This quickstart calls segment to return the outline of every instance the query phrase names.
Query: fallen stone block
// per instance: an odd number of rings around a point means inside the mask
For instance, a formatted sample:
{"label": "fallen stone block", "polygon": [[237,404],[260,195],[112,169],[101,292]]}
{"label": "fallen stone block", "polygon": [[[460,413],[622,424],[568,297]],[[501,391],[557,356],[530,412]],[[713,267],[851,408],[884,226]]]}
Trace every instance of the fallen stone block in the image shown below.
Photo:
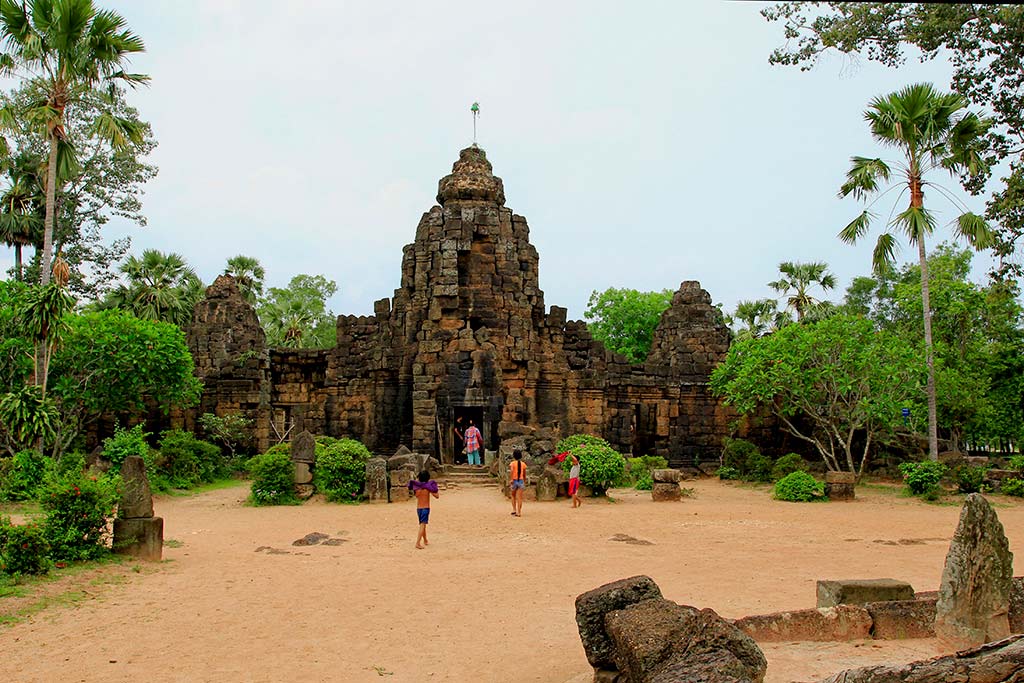
{"label": "fallen stone block", "polygon": [[894,640],[899,639],[932,638],[935,634],[934,624],[936,609],[936,599],[928,600],[905,600],[867,603],[864,607],[872,618],[871,636],[876,639]]}
{"label": "fallen stone block", "polygon": [[575,600],[576,620],[581,640],[589,663],[597,669],[616,669],[613,644],[605,630],[605,614],[645,600],[663,598],[660,589],[650,577],[640,575],[609,583],[580,595]]}
{"label": "fallen stone block", "polygon": [[880,579],[822,580],[817,581],[817,608],[830,607],[842,604],[863,605],[867,603],[898,600],[913,600],[915,596],[914,590],[909,583],[889,578]]}
{"label": "fallen stone block", "polygon": [[159,517],[124,519],[116,518],[113,523],[113,552],[123,554],[145,560],[157,562],[162,559],[163,535],[163,519]]}
{"label": "fallen stone block", "polygon": [[756,641],[761,642],[804,641],[846,641],[870,638],[872,623],[871,616],[864,607],[849,605],[839,605],[833,607],[782,612],[744,617],[735,621],[734,625]]}

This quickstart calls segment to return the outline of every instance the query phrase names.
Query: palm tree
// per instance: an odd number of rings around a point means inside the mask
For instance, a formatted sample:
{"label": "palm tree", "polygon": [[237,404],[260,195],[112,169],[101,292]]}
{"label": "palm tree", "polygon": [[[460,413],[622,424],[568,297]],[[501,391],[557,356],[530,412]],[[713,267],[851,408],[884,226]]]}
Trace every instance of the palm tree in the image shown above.
{"label": "palm tree", "polygon": [[163,253],[154,249],[144,250],[141,259],[131,255],[120,268],[127,281],[111,292],[98,308],[120,308],[128,311],[140,318],[173,323],[183,327],[190,321],[194,304],[202,294],[202,283],[181,255],[176,253]]}
{"label": "palm tree", "polygon": [[807,313],[822,302],[811,296],[808,290],[814,285],[819,285],[825,291],[832,289],[837,285],[834,275],[828,272],[828,264],[821,262],[803,263],[783,262],[779,266],[779,270],[783,277],[776,281],[770,282],[769,286],[787,298],[787,307],[795,311],[798,321],[802,321]]}
{"label": "palm tree", "polygon": [[[870,126],[872,137],[883,146],[895,148],[903,157],[891,165],[879,158],[851,157],[852,165],[839,192],[840,198],[852,194],[859,199],[880,191],[879,181],[888,181],[896,175],[893,185],[880,194],[875,201],[894,189],[900,188],[900,196],[909,191],[909,205],[888,222],[873,251],[873,265],[876,273],[888,272],[894,265],[897,239],[890,228],[902,233],[917,250],[920,264],[927,380],[929,458],[938,459],[937,418],[929,285],[926,256],[926,238],[932,234],[936,226],[935,215],[924,206],[925,187],[931,187],[956,203],[954,196],[939,185],[925,179],[928,173],[941,168],[953,175],[975,176],[984,170],[982,136],[992,123],[971,112],[964,112],[967,102],[958,94],[937,92],[931,84],[915,84],[886,96],[873,99],[864,115]],[[963,211],[954,223],[954,233],[978,250],[993,244],[992,232],[983,219],[970,211],[960,202],[958,209]],[[852,244],[866,234],[874,217],[869,206],[839,233],[844,242]]]}
{"label": "palm tree", "polygon": [[244,299],[252,305],[256,305],[258,297],[263,294],[263,282],[265,275],[265,271],[256,258],[240,255],[228,259],[224,274],[234,277]]}
{"label": "palm tree", "polygon": [[[124,72],[129,55],[144,51],[143,41],[127,28],[125,20],[116,12],[97,9],[91,0],[0,0],[0,42],[4,50],[0,55],[0,75],[16,75],[20,71],[36,102],[28,111],[16,112],[6,109],[0,113],[0,124],[10,129],[19,115],[32,122],[45,137],[49,147],[46,169],[41,283],[48,284],[50,277],[58,186],[58,166],[62,178],[70,177],[78,162],[65,128],[67,109],[89,94],[99,95],[112,104],[118,83],[134,86],[148,81],[148,76]],[[115,150],[142,143],[143,129],[139,123],[116,115],[110,109],[101,114],[92,133],[109,141]]]}
{"label": "palm tree", "polygon": [[22,250],[24,246],[38,246],[40,240],[43,217],[44,196],[39,177],[39,164],[26,154],[21,154],[4,165],[9,187],[0,196],[0,241],[15,249],[15,272],[17,281],[23,280]]}
{"label": "palm tree", "polygon": [[737,302],[737,307],[732,319],[744,325],[736,334],[736,339],[756,338],[778,330],[790,321],[784,311],[779,311],[777,301],[773,299],[760,299],[752,301],[746,300]]}

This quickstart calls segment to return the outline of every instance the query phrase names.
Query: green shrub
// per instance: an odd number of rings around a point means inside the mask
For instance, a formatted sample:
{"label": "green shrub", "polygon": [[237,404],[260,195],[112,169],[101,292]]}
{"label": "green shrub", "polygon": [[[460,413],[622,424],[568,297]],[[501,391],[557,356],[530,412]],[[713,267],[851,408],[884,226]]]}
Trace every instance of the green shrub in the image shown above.
{"label": "green shrub", "polygon": [[935,461],[928,460],[921,462],[909,462],[900,464],[899,469],[910,492],[915,495],[923,495],[930,492],[938,492],[939,482],[945,474],[948,468],[943,464]]}
{"label": "green shrub", "polygon": [[36,499],[40,493],[42,485],[47,471],[51,465],[50,459],[34,450],[24,450],[15,454],[11,459],[11,465],[3,480],[0,480],[0,500],[19,501]]}
{"label": "green shrub", "polygon": [[144,431],[142,424],[127,430],[117,427],[113,436],[103,440],[103,457],[111,462],[113,471],[118,472],[126,458],[132,455],[142,457],[146,464],[147,473],[154,473],[154,457],[146,440],[151,434]]}
{"label": "green shrub", "polygon": [[9,520],[0,517],[0,573],[13,575],[46,573],[50,567],[48,556],[49,548],[41,528],[34,524],[16,526],[11,524]]}
{"label": "green shrub", "polygon": [[1009,469],[1015,470],[1019,472],[1024,473],[1024,455],[1016,455],[1010,457],[1008,463]]}
{"label": "green shrub", "polygon": [[120,477],[116,475],[107,475],[97,478],[80,475],[52,481],[41,501],[46,514],[43,531],[53,559],[73,561],[93,559],[107,552],[108,520],[113,514],[115,506],[119,498]]}
{"label": "green shrub", "polygon": [[325,443],[322,452],[316,453],[314,483],[318,491],[324,493],[328,500],[334,502],[350,502],[357,499],[364,486],[366,462],[372,457],[368,449],[359,441],[345,438],[340,440],[332,439],[330,444]]}
{"label": "green shrub", "polygon": [[274,445],[267,449],[266,454],[275,454],[282,453],[290,455],[290,442],[284,442]]}
{"label": "green shrub", "polygon": [[272,448],[266,453],[255,456],[249,460],[247,464],[252,480],[251,495],[253,503],[257,505],[272,505],[295,504],[299,503],[294,490],[294,467],[289,454],[280,450],[274,452]]}
{"label": "green shrub", "polygon": [[756,452],[750,454],[746,461],[746,469],[742,476],[745,481],[766,483],[772,481],[772,476],[773,462],[771,458]]}
{"label": "green shrub", "polygon": [[739,471],[735,467],[723,466],[716,471],[716,474],[720,480],[734,480],[739,479],[740,475]]}
{"label": "green shrub", "polygon": [[220,448],[216,445],[196,438],[192,433],[176,429],[164,431],[161,435],[157,465],[158,471],[166,477],[171,486],[178,488],[190,488],[199,484],[211,482],[227,475],[226,463],[221,455]]}
{"label": "green shrub", "polygon": [[596,436],[585,434],[571,435],[559,441],[555,448],[555,453],[569,452],[582,445],[596,445],[608,447],[610,448],[610,444],[602,438]]}
{"label": "green shrub", "polygon": [[745,476],[748,472],[748,459],[753,455],[760,455],[760,451],[756,445],[746,440],[726,437],[723,441],[722,466],[735,468],[739,472],[741,476]]}
{"label": "green shrub", "polygon": [[53,463],[53,473],[58,478],[78,477],[85,473],[86,454],[80,451],[72,451],[63,454],[57,461]]}
{"label": "green shrub", "polygon": [[[583,441],[579,441],[572,447],[570,452],[580,460],[580,480],[581,484],[588,486],[597,494],[602,493],[615,483],[620,480],[625,470],[626,464],[625,458],[601,439],[600,443]],[[572,466],[571,458],[566,457],[563,463],[563,468],[567,475]],[[559,443],[560,447],[566,440]]]}
{"label": "green shrub", "polygon": [[954,471],[954,478],[957,484],[958,491],[962,493],[976,493],[981,491],[984,481],[987,468],[983,467],[974,467],[967,465],[961,465]]}
{"label": "green shrub", "polygon": [[660,456],[641,456],[627,459],[627,466],[621,479],[616,485],[631,486],[638,490],[651,490],[653,485],[652,471],[656,469],[663,469],[669,467],[666,459]]}
{"label": "green shrub", "polygon": [[771,469],[771,480],[777,481],[796,471],[807,471],[807,465],[804,461],[801,456],[795,453],[790,453],[777,459]]}
{"label": "green shrub", "polygon": [[1006,495],[1018,497],[1024,497],[1024,479],[1014,478],[1009,478],[1002,481],[1000,487],[1000,492]]}
{"label": "green shrub", "polygon": [[774,497],[779,500],[794,502],[807,502],[824,496],[824,484],[816,480],[812,475],[802,471],[794,471],[776,482],[774,489]]}

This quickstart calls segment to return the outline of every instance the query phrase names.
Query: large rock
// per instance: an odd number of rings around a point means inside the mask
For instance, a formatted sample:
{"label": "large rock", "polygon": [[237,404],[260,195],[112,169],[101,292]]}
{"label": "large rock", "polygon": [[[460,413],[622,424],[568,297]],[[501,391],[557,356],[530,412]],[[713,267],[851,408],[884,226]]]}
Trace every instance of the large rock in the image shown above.
{"label": "large rock", "polygon": [[124,554],[141,559],[156,562],[162,560],[163,534],[163,519],[159,517],[145,517],[147,518],[115,519],[113,525],[113,552],[120,554]]}
{"label": "large rock", "polygon": [[952,655],[900,665],[881,665],[841,671],[819,683],[1019,683],[1024,672],[1024,636],[1014,636],[1005,640]]}
{"label": "large rock", "polygon": [[588,660],[593,667],[600,669],[615,669],[614,647],[605,630],[605,615],[645,600],[663,598],[660,589],[650,577],[640,575],[609,583],[580,595],[575,599],[576,620],[581,640]]}
{"label": "large rock", "polygon": [[550,470],[554,468],[546,468],[537,481],[536,497],[538,501],[544,501],[548,502],[557,500],[558,483],[556,474]]}
{"label": "large rock", "polygon": [[936,635],[948,645],[959,649],[1005,638],[1010,632],[1008,615],[1012,576],[1012,557],[1003,528],[996,514],[984,497],[979,494],[969,494],[963,506],[958,526],[950,545],[940,585],[935,624]]}
{"label": "large rock", "polygon": [[754,640],[710,609],[701,610],[662,599],[655,599],[637,603],[605,615],[606,630],[615,647],[614,655],[617,667],[634,683],[647,683],[653,681],[693,682],[713,680],[718,681],[747,681],[758,683],[764,679],[767,661]]}
{"label": "large rock", "polygon": [[382,458],[371,458],[366,465],[366,479],[365,490],[367,498],[370,502],[387,502],[389,484],[386,460]]}
{"label": "large rock", "polygon": [[1014,577],[1012,581],[1009,608],[1009,623],[1011,632],[1015,634],[1024,633],[1024,577]]}
{"label": "large rock", "polygon": [[401,469],[390,472],[390,483],[392,487],[407,487],[410,481],[415,478],[411,470],[405,469]]}
{"label": "large rock", "polygon": [[122,486],[122,493],[118,509],[118,517],[123,519],[138,518],[152,518],[154,514],[151,491],[146,473],[145,464],[142,458],[138,456],[127,456],[121,468]]}
{"label": "large rock", "polygon": [[818,580],[817,585],[817,608],[830,607],[842,604],[861,605],[873,602],[900,600],[913,600],[915,596],[914,588],[909,583],[889,578],[880,579],[850,580]]}
{"label": "large rock", "polygon": [[813,641],[845,641],[866,639],[870,637],[872,622],[869,612],[864,607],[849,605],[840,605],[835,607],[789,611],[744,617],[735,621],[734,625],[752,638],[760,642]]}
{"label": "large rock", "polygon": [[293,462],[311,464],[315,462],[315,448],[316,444],[314,436],[308,431],[303,430],[292,439],[290,449],[290,455]]}

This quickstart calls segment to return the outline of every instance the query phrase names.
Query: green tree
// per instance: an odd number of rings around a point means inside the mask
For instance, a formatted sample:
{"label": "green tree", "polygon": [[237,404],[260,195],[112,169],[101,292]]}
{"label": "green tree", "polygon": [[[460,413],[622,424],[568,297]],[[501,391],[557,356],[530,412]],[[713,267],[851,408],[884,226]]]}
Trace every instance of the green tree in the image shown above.
{"label": "green tree", "polygon": [[778,310],[778,302],[774,299],[767,298],[756,300],[744,300],[737,302],[737,309],[729,321],[734,325],[740,323],[743,325],[735,331],[737,340],[756,338],[778,330],[791,321],[786,313]]}
{"label": "green tree", "polygon": [[116,12],[96,9],[92,0],[34,0],[27,2],[0,0],[0,36],[5,52],[0,55],[0,65],[7,74],[21,74],[34,102],[30,109],[18,112],[5,108],[1,119],[7,129],[14,129],[16,120],[22,117],[31,122],[48,142],[44,234],[40,277],[43,284],[49,283],[57,208],[58,179],[70,178],[80,163],[66,125],[67,107],[87,96],[108,100],[109,107],[96,121],[91,134],[106,140],[117,150],[141,143],[144,134],[137,122],[116,114],[113,109],[118,83],[134,86],[149,81],[145,75],[127,73],[124,69],[130,55],[144,51],[143,41],[127,28],[125,20]]}
{"label": "green tree", "polygon": [[164,253],[154,249],[144,250],[141,259],[131,255],[120,268],[127,282],[114,289],[99,306],[101,310],[115,308],[129,311],[139,318],[168,322],[184,327],[190,322],[195,303],[202,297],[203,284],[182,256],[176,253]]}
{"label": "green tree", "polygon": [[[909,192],[909,206],[897,215],[887,227],[895,227],[917,248],[921,273],[925,353],[929,376],[927,381],[929,457],[937,461],[938,452],[935,378],[925,239],[932,234],[936,226],[934,215],[924,205],[925,187],[941,188],[926,178],[928,173],[937,169],[974,176],[985,166],[981,154],[981,136],[988,127],[987,121],[970,112],[961,113],[966,105],[961,95],[939,93],[930,84],[915,84],[886,96],[873,99],[864,115],[870,125],[872,137],[883,146],[895,148],[903,158],[894,164],[901,177],[895,186]],[[851,168],[840,190],[841,198],[852,194],[858,199],[880,191],[879,181],[888,182],[892,176],[890,165],[880,158],[853,157]],[[954,232],[976,248],[985,248],[992,244],[991,232],[983,219],[965,209],[956,222]],[[894,234],[887,230],[879,236],[873,255],[873,265],[876,272],[892,268],[897,244]],[[866,234],[874,217],[869,207],[839,233],[842,241],[853,244]]]}
{"label": "green tree", "polygon": [[290,282],[287,288],[270,288],[258,307],[257,311],[266,333],[268,346],[294,348],[327,348],[336,345],[335,317],[326,304],[327,299],[337,292],[337,284],[323,276],[296,275]]}
{"label": "green tree", "polygon": [[23,280],[23,264],[22,251],[24,247],[38,245],[43,221],[44,196],[40,179],[38,162],[27,154],[22,153],[6,162],[4,168],[7,186],[0,198],[0,241],[13,248],[15,253],[14,273],[17,280]]}
{"label": "green tree", "polygon": [[234,277],[244,299],[249,303],[255,306],[259,298],[263,293],[263,286],[265,271],[256,258],[240,255],[228,259],[224,274]]}
{"label": "green tree", "polygon": [[781,262],[778,269],[782,275],[781,279],[768,283],[770,287],[786,297],[787,308],[791,309],[796,313],[798,321],[802,321],[807,313],[820,304],[820,300],[812,297],[809,291],[815,284],[825,291],[833,289],[837,284],[834,275],[828,272],[828,264],[821,262],[802,263],[788,262]]}
{"label": "green tree", "polygon": [[713,371],[710,383],[713,392],[742,414],[765,409],[778,418],[784,430],[815,447],[830,470],[863,472],[872,446],[889,438],[899,426],[900,411],[918,392],[922,368],[914,353],[892,334],[876,330],[870,321],[863,318],[837,315],[817,323],[786,326],[774,334],[733,343],[724,362]]}
{"label": "green tree", "polygon": [[[831,51],[865,58],[897,69],[913,52],[922,60],[949,59],[954,69],[949,87],[975,106],[991,112],[995,123],[986,133],[989,162],[1007,160],[1011,171],[1003,179],[1004,189],[996,193],[988,204],[987,217],[995,223],[996,251],[1001,260],[997,275],[1002,279],[1021,277],[1019,252],[1024,234],[1024,55],[1024,4],[848,2],[781,2],[761,11],[768,20],[782,23],[787,45],[774,51],[769,60],[774,64],[798,65],[805,70],[811,68],[822,54]],[[976,192],[988,178],[985,172],[963,179],[967,188]]]}
{"label": "green tree", "polygon": [[651,347],[654,332],[664,311],[670,306],[673,294],[670,290],[643,292],[631,289],[610,288],[602,292],[592,291],[584,314],[593,337],[603,343],[607,349],[625,356],[632,363],[640,363],[646,359]]}
{"label": "green tree", "polygon": [[55,453],[61,453],[82,430],[104,414],[141,415],[150,407],[156,407],[166,412],[175,407],[189,407],[198,401],[201,385],[193,373],[193,362],[182,331],[173,324],[140,319],[122,311],[109,310],[68,317],[68,329],[53,364],[52,393],[58,402],[60,421],[56,436]]}

